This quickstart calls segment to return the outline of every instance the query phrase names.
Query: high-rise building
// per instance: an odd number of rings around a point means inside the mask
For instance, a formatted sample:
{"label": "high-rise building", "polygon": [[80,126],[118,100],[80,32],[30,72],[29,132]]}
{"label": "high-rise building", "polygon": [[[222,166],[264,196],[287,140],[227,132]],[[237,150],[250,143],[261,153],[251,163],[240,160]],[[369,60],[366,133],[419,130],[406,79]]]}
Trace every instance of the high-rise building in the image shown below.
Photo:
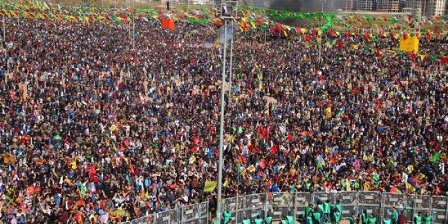
{"label": "high-rise building", "polygon": [[443,16],[446,12],[446,7],[448,0],[407,0],[406,4],[405,9],[410,11],[413,15],[420,16],[424,16],[428,17],[435,16]]}
{"label": "high-rise building", "polygon": [[448,1],[446,1],[445,4],[445,16],[447,16],[448,18]]}
{"label": "high-rise building", "polygon": [[424,16],[428,17],[435,16],[440,16],[444,15],[446,6],[446,0],[420,0],[421,11],[421,15]]}

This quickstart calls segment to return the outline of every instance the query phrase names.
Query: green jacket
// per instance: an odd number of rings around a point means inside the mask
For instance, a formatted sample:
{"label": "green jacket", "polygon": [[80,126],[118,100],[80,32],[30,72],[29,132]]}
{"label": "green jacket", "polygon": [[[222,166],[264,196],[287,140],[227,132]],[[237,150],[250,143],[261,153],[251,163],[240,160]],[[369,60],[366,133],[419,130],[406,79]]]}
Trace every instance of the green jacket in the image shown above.
{"label": "green jacket", "polygon": [[399,215],[397,210],[393,210],[392,213],[392,218],[391,218],[394,223],[398,221],[398,217]]}
{"label": "green jacket", "polygon": [[422,224],[422,218],[423,217],[416,215],[414,219],[414,224]]}
{"label": "green jacket", "polygon": [[377,220],[375,217],[369,217],[368,220],[368,224],[376,224]]}
{"label": "green jacket", "polygon": [[321,210],[319,211],[323,213],[324,211],[324,205],[323,204],[319,204],[318,207],[318,209]]}
{"label": "green jacket", "polygon": [[338,211],[342,214],[343,210],[343,209],[341,204],[337,204],[336,207]]}
{"label": "green jacket", "polygon": [[263,219],[259,218],[257,218],[254,220],[255,224],[262,224],[263,223]]}
{"label": "green jacket", "polygon": [[334,213],[333,214],[333,220],[336,222],[340,222],[341,220],[342,215],[339,211]]}
{"label": "green jacket", "polygon": [[320,212],[316,212],[316,210],[313,214],[314,219],[319,223],[321,222],[321,213]]}
{"label": "green jacket", "polygon": [[313,218],[311,216],[307,216],[306,219],[306,223],[304,224],[313,224]]}
{"label": "green jacket", "polygon": [[362,213],[361,217],[362,215],[362,222],[363,224],[367,224],[368,222],[369,217],[368,213]]}
{"label": "green jacket", "polygon": [[271,224],[272,223],[272,219],[274,218],[268,216],[268,217],[265,218],[265,222],[268,224]]}
{"label": "green jacket", "polygon": [[291,224],[295,224],[295,220],[294,216],[287,216],[288,223]]}
{"label": "green jacket", "polygon": [[232,211],[231,211],[227,210],[229,211],[224,211],[223,215],[224,217],[224,223],[226,224],[230,222],[232,215]]}
{"label": "green jacket", "polygon": [[432,217],[429,215],[424,215],[423,218],[423,224],[431,224],[432,222]]}
{"label": "green jacket", "polygon": [[386,219],[383,220],[383,224],[391,224],[392,223],[391,219],[384,218]]}
{"label": "green jacket", "polygon": [[323,206],[323,213],[326,214],[330,214],[331,212],[331,204],[329,203],[324,203]]}
{"label": "green jacket", "polygon": [[250,219],[244,219],[242,223],[243,224],[250,224],[250,222],[251,224]]}
{"label": "green jacket", "polygon": [[311,213],[313,213],[313,209],[314,211],[313,207],[309,207],[309,206],[305,208],[305,216],[307,216]]}

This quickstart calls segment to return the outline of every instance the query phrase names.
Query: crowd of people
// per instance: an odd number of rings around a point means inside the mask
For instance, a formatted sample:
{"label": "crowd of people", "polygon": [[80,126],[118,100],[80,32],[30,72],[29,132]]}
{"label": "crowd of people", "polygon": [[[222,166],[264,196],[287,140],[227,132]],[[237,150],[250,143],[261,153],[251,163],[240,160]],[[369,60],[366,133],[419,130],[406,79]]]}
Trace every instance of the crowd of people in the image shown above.
{"label": "crowd of people", "polygon": [[[0,220],[4,223],[113,223],[128,220],[183,205],[209,201],[212,209],[216,206],[216,193],[203,191],[205,180],[216,181],[219,136],[221,77],[221,45],[216,43],[218,30],[214,26],[177,23],[174,32],[162,29],[159,22],[136,20],[134,36],[126,24],[91,23],[85,24],[46,20],[20,20],[6,18],[6,39],[0,49],[0,180]],[[445,170],[448,138],[447,69],[440,61],[387,51],[397,46],[397,42],[387,39],[369,43],[369,49],[353,49],[351,43],[363,44],[363,36],[338,37],[345,47],[318,45],[315,39],[308,43],[300,36],[278,37],[255,30],[235,35],[233,75],[226,83],[225,138],[223,177],[223,197],[261,192],[296,191],[374,191],[448,195],[448,177]],[[420,50],[440,55],[448,51],[447,40],[422,41]]]}

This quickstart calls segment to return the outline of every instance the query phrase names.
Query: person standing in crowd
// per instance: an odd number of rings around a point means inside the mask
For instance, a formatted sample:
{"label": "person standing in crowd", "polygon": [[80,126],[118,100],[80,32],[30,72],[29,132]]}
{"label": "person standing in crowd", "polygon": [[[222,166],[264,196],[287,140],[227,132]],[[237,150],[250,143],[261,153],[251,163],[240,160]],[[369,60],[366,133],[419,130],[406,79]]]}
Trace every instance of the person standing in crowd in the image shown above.
{"label": "person standing in crowd", "polygon": [[423,218],[421,212],[417,212],[419,213],[414,217],[414,224],[422,224],[423,222]]}
{"label": "person standing in crowd", "polygon": [[392,224],[396,224],[398,221],[398,217],[399,215],[398,210],[397,210],[395,205],[394,204],[391,212],[391,218]]}
{"label": "person standing in crowd", "polygon": [[423,214],[423,224],[432,224],[432,217],[429,211],[428,210],[425,214],[424,216]]}
{"label": "person standing in crowd", "polygon": [[407,218],[405,214],[405,211],[401,211],[401,213],[398,218],[398,224],[407,224]]}

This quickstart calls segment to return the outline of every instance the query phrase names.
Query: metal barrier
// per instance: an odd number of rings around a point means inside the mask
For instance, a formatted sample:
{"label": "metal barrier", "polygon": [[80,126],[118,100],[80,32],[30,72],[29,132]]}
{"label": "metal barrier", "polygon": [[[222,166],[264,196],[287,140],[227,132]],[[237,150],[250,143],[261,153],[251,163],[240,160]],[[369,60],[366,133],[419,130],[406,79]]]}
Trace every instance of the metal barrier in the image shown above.
{"label": "metal barrier", "polygon": [[207,201],[203,203],[186,206],[180,209],[182,210],[181,223],[197,224],[204,223],[208,223],[209,215],[208,209],[209,210]]}
{"label": "metal barrier", "polygon": [[[394,210],[399,213],[404,212],[408,221],[412,223],[415,216],[420,212],[424,215],[428,212],[431,216],[433,221],[432,224],[445,224],[448,220],[448,198],[440,196],[417,195],[413,195],[373,192],[318,192],[314,193],[302,192],[277,192],[271,193],[254,194],[223,199],[223,209],[232,213],[230,224],[240,223],[243,219],[248,218],[253,219],[258,216],[262,218],[269,216],[273,217],[273,220],[279,220],[287,215],[294,215],[297,220],[302,220],[305,216],[305,210],[309,203],[329,202],[333,205],[339,203],[343,209],[342,216],[345,219],[353,214],[359,214],[363,212],[373,213],[381,220],[384,218],[390,218]],[[159,224],[172,223],[205,224],[210,223],[209,205],[207,201],[203,203],[196,204],[155,214],[145,217],[139,218],[127,223],[132,224],[155,223]]]}

